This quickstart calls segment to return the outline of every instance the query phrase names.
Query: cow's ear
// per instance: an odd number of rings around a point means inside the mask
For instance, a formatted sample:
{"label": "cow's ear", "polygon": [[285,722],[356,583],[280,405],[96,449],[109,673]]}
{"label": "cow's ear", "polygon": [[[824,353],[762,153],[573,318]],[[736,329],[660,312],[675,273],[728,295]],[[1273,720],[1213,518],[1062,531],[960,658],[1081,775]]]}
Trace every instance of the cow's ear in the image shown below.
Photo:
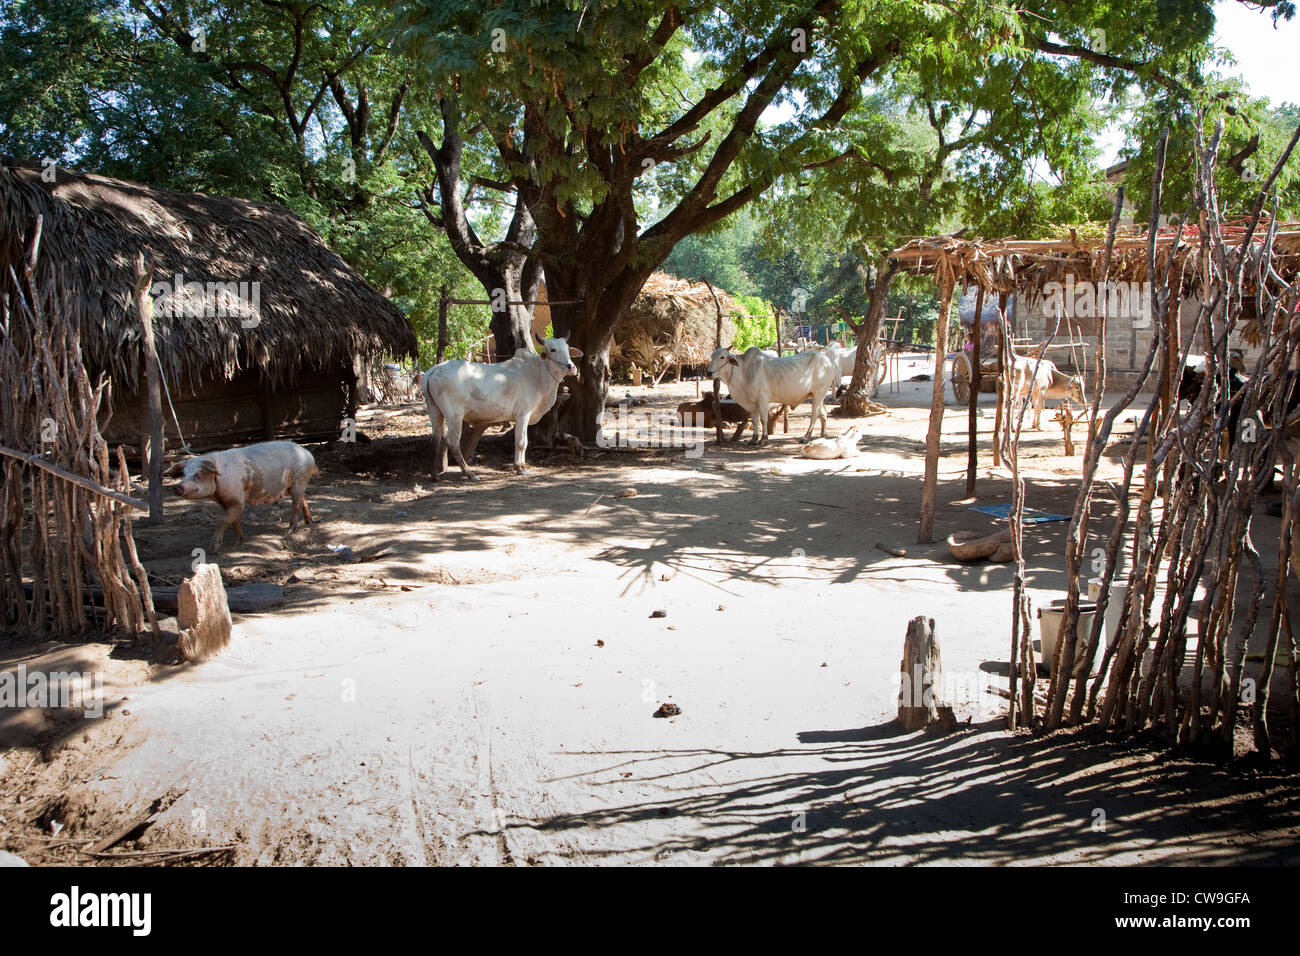
{"label": "cow's ear", "polygon": [[570,357],[574,359],[578,359],[582,358],[584,353],[579,348],[570,346],[569,349]]}
{"label": "cow's ear", "polygon": [[737,356],[733,354],[729,354],[727,357],[727,361],[729,364],[739,366],[739,361]]}

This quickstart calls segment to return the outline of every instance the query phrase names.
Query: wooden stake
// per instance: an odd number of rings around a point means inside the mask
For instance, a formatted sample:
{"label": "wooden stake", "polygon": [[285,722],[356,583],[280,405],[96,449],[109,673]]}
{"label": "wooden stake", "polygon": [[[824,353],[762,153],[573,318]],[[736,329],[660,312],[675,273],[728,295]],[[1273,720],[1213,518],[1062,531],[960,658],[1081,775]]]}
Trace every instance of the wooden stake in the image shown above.
{"label": "wooden stake", "polygon": [[447,326],[449,299],[446,285],[442,285],[440,292],[438,327],[438,335],[436,355],[436,363],[441,364],[444,360],[448,343],[448,335]]}
{"label": "wooden stake", "polygon": [[942,669],[934,619],[918,616],[909,621],[900,669],[901,684],[898,705],[898,722],[905,731],[921,730],[940,719],[942,679]]}
{"label": "wooden stake", "polygon": [[932,399],[927,439],[926,461],[918,539],[918,543],[931,543],[933,539],[933,530],[937,484],[937,473],[944,406],[944,395],[945,383],[943,374],[946,356],[948,324],[955,278],[950,266],[944,259],[940,277],[940,305],[936,325],[936,352]]}
{"label": "wooden stake", "polygon": [[135,268],[134,302],[142,327],[142,348],[146,388],[146,409],[145,420],[148,448],[148,483],[149,523],[161,522],[163,517],[162,500],[162,479],[164,447],[160,368],[155,343],[152,321],[152,301],[147,292],[153,268],[147,265],[142,251],[137,257]]}
{"label": "wooden stake", "polygon": [[982,364],[981,349],[982,327],[982,313],[985,291],[982,285],[978,288],[973,325],[973,366],[968,407],[968,456],[966,489],[965,493],[967,498],[973,498],[975,493],[977,466],[977,440],[978,398],[982,383]]}
{"label": "wooden stake", "polygon": [[[720,380],[715,377],[712,381],[712,393],[716,443],[721,444],[724,440],[724,432],[720,401]],[[716,322],[715,327],[715,350],[722,347],[721,339],[722,323],[723,318],[719,299],[711,284],[707,279],[703,279],[711,294],[715,303]]]}
{"label": "wooden stake", "polygon": [[1008,363],[1004,343],[1008,336],[1006,309],[1009,294],[1004,291],[999,293],[999,331],[997,351],[999,378],[997,390],[997,404],[995,416],[993,444],[993,463],[996,467],[1002,464],[1001,436],[1003,432],[1007,390],[1009,381]]}

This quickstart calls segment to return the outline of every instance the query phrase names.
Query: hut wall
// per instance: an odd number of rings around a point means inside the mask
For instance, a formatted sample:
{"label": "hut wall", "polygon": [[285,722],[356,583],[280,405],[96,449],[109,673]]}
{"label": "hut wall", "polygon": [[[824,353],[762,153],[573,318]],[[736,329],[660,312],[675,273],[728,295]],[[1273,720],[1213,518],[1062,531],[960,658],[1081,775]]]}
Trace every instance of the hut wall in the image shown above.
{"label": "hut wall", "polygon": [[[1130,317],[1120,316],[1108,320],[1106,359],[1108,390],[1122,390],[1130,387],[1137,378],[1157,331],[1153,323],[1145,324]],[[1028,301],[1028,297],[1019,296],[1012,334],[1017,338],[1026,338],[1035,344],[1045,341],[1056,325],[1055,311],[1049,315],[1047,300]],[[1097,339],[1096,320],[1087,318],[1063,319],[1053,345],[1069,343],[1072,330],[1076,341],[1086,342],[1086,370],[1090,380],[1093,373]],[[1201,341],[1191,342],[1200,302],[1195,297],[1182,301],[1180,312],[1181,346],[1195,354],[1204,352]],[[1078,349],[1052,348],[1046,356],[1064,371],[1079,371],[1084,358]],[[1229,338],[1229,348],[1241,350],[1250,368],[1261,350],[1245,342],[1238,331]],[[1157,377],[1153,372],[1144,388],[1145,393],[1154,392]]]}
{"label": "hut wall", "polygon": [[[196,393],[173,391],[172,398],[185,440],[198,452],[271,439],[322,440],[338,439],[346,411],[347,389],[343,374],[303,368],[292,387],[270,389],[257,371],[246,370],[230,380],[207,380]],[[110,444],[122,443],[129,457],[139,456],[144,417],[144,400],[141,392],[114,393],[112,415],[105,433]],[[179,447],[176,425],[164,398],[164,432],[168,448]]]}

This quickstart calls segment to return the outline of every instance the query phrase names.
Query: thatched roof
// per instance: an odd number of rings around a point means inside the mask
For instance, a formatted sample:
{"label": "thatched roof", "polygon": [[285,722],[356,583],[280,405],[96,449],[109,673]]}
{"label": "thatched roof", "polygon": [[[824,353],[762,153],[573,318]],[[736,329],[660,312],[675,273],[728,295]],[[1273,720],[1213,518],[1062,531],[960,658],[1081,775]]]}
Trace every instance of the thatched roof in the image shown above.
{"label": "thatched roof", "polygon": [[[1107,232],[1105,224],[1091,224],[1068,228],[1061,238],[1041,240],[968,240],[945,236],[916,239],[895,250],[892,257],[907,271],[951,275],[957,285],[981,286],[988,292],[1016,292],[1040,295],[1046,284],[1072,274],[1077,281],[1147,281],[1149,232],[1143,227],[1131,227],[1117,233],[1108,276],[1101,276]],[[1179,232],[1177,226],[1156,231],[1156,262],[1161,272],[1172,253],[1177,255],[1176,265],[1185,279],[1184,291],[1194,291],[1202,271],[1197,266],[1199,231],[1190,223]],[[1273,266],[1287,282],[1300,275],[1300,223],[1278,222],[1274,241]],[[1230,247],[1245,238],[1245,219],[1224,223],[1223,236]],[[1252,248],[1261,249],[1270,224],[1265,216],[1252,237]]]}
{"label": "thatched roof", "polygon": [[[276,384],[290,384],[304,363],[325,369],[351,367],[355,357],[369,362],[381,354],[414,355],[416,336],[405,316],[324,243],[320,236],[286,208],[272,204],[155,189],[136,183],[58,169],[53,183],[42,182],[40,166],[0,158],[0,296],[10,287],[9,266],[20,261],[42,216],[38,280],[55,270],[62,285],[72,292],[86,363],[133,390],[141,374],[140,323],[130,300],[137,254],[142,251],[153,268],[154,293],[164,284],[197,283],[177,294],[155,298],[155,331],[160,359],[169,383],[194,388],[207,377],[231,378],[240,369],[259,368]],[[208,283],[248,283],[239,293],[211,288]]]}
{"label": "thatched roof", "polygon": [[[652,347],[664,353],[672,353],[674,362],[684,364],[701,364],[708,361],[716,343],[718,306],[722,313],[722,343],[729,344],[735,336],[735,327],[728,315],[737,308],[728,293],[714,286],[712,293],[706,283],[679,278],[663,272],[655,272],[647,281],[624,317],[615,328],[614,332],[618,353],[627,361]],[[644,367],[648,363],[635,361]]]}

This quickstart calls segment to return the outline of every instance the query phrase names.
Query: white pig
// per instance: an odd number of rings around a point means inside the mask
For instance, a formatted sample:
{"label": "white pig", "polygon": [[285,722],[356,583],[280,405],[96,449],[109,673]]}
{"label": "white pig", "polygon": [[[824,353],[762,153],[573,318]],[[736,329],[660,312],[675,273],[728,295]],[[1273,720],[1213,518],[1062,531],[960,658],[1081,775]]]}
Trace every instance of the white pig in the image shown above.
{"label": "white pig", "polygon": [[173,488],[175,494],[187,500],[213,500],[224,509],[224,517],[215,534],[212,550],[219,553],[225,529],[233,525],[239,541],[244,541],[241,518],[245,504],[256,505],[271,502],[289,494],[293,497],[289,530],[295,529],[299,510],[308,525],[312,519],[305,496],[305,489],[311,477],[319,473],[312,454],[303,447],[288,441],[272,441],[203,455],[189,459],[183,466],[181,479]]}
{"label": "white pig", "polygon": [[822,460],[856,457],[859,453],[858,446],[860,435],[859,426],[853,425],[842,434],[834,438],[820,438],[813,440],[802,446],[801,453],[806,458]]}

